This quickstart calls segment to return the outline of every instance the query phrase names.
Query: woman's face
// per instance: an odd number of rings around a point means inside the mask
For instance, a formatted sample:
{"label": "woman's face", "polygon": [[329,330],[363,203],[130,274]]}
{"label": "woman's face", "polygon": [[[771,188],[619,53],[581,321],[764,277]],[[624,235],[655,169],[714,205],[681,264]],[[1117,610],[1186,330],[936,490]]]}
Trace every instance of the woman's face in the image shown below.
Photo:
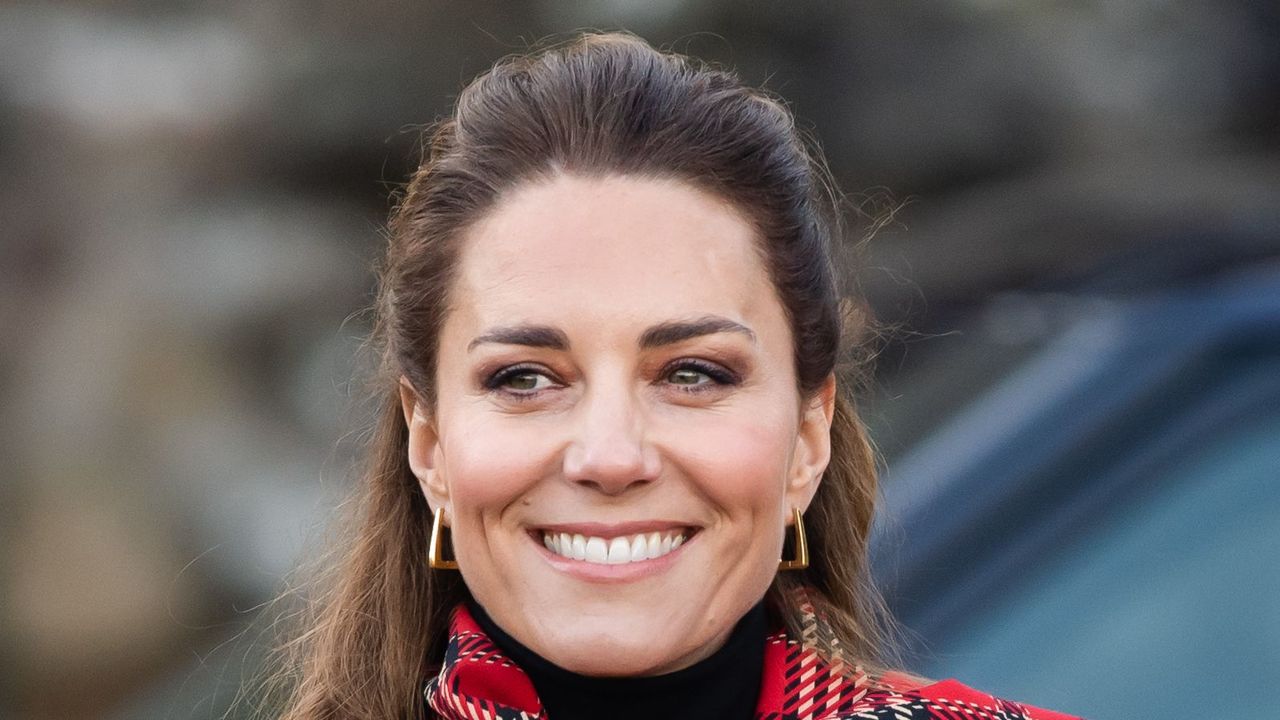
{"label": "woman's face", "polygon": [[513,191],[466,234],[449,312],[441,331],[434,412],[403,392],[410,428],[410,462],[432,507],[443,506],[465,584],[495,622],[526,646],[564,668],[590,675],[654,675],[685,667],[715,652],[740,617],[763,597],[775,573],[792,507],[806,509],[828,460],[834,380],[806,404],[798,397],[788,321],[755,248],[754,227],[729,204],[686,183],[626,177],[587,178],[563,175]]}

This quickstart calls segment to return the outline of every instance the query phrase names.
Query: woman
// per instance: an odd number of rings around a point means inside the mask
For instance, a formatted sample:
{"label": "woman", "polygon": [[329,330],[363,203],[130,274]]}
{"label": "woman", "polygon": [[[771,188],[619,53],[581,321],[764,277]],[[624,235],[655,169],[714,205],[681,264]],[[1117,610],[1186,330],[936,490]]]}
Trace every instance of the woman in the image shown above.
{"label": "woman", "polygon": [[635,37],[608,33],[502,63],[464,89],[452,118],[435,128],[428,153],[391,220],[390,246],[382,273],[377,338],[383,344],[385,396],[363,494],[363,520],[315,625],[298,644],[304,662],[286,717],[580,718],[585,717],[889,717],[1054,718],[1063,716],[988,697],[950,681],[932,685],[884,670],[886,618],[867,576],[866,545],[875,495],[874,457],[837,366],[854,314],[840,292],[832,251],[840,240],[834,193],[815,154],[804,147],[785,107],[724,72],[654,50]]}

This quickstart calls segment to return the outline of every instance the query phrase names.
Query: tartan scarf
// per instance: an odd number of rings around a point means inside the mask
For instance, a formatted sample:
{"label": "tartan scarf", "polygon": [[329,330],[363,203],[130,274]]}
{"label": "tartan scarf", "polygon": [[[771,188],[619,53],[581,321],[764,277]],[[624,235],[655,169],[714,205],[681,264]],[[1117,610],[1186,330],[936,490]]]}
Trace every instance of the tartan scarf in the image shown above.
{"label": "tartan scarf", "polygon": [[[765,639],[764,667],[755,720],[952,720],[1078,720],[1070,716],[1026,706],[981,693],[952,680],[923,685],[908,676],[895,673],[872,675],[841,657],[829,627],[823,623],[802,591],[799,605],[802,613],[801,638],[793,638],[781,630],[769,634]],[[528,675],[505,655],[481,628],[464,604],[454,610],[445,657],[438,674],[427,681],[423,690],[429,716],[450,720],[549,720]]]}

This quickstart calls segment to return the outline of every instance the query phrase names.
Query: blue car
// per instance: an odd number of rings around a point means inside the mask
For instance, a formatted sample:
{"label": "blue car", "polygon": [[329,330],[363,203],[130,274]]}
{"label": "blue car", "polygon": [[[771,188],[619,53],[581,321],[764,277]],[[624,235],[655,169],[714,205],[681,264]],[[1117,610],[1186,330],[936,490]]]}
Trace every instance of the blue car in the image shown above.
{"label": "blue car", "polygon": [[[1214,717],[1267,720],[1280,715],[1280,415],[1280,264],[1258,263],[1241,272],[1190,287],[1126,297],[1032,296],[1020,297],[1021,315],[1060,318],[1013,368],[891,461],[883,484],[885,516],[873,539],[873,561],[892,608],[908,630],[908,654],[922,675],[953,676],[1001,695],[1098,719]],[[987,344],[994,364],[1009,353]]]}

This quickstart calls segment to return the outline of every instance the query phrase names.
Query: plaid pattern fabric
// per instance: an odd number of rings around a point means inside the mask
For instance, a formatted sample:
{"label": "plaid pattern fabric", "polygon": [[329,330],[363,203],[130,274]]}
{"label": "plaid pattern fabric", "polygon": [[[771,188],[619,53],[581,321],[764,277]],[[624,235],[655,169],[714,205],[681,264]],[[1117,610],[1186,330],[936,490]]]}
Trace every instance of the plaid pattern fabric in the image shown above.
{"label": "plaid pattern fabric", "polygon": [[517,666],[502,654],[494,643],[481,629],[465,606],[459,606],[454,612],[444,661],[438,675],[427,682],[423,691],[428,707],[440,717],[450,720],[539,720],[544,717],[541,703],[528,676]]}
{"label": "plaid pattern fabric", "polygon": [[[800,605],[806,611],[800,640],[779,631],[767,638],[760,697],[755,720],[1074,720],[1078,719],[989,696],[951,680],[921,686],[902,675],[872,676],[842,657],[837,643],[807,602]],[[441,670],[424,687],[425,701],[434,715],[447,720],[545,720],[545,712],[527,674],[502,654],[463,606],[456,609],[452,622],[449,643]]]}

